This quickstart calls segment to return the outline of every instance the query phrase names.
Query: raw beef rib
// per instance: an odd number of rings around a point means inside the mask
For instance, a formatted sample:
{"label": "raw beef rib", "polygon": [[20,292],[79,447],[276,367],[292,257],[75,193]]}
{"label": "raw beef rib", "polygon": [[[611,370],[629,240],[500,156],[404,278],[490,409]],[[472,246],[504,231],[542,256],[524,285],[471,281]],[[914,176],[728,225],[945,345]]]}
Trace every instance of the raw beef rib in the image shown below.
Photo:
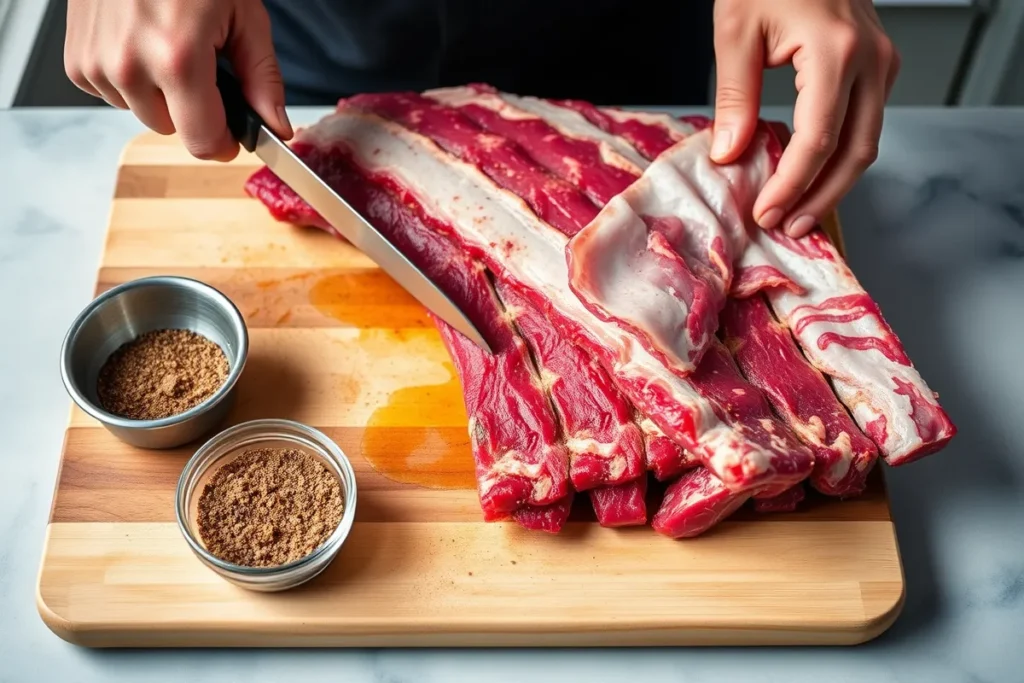
{"label": "raw beef rib", "polygon": [[701,467],[685,473],[667,488],[662,504],[652,521],[653,528],[660,533],[675,538],[687,538],[699,535],[711,528],[740,508],[751,497],[749,492],[738,493],[729,490],[706,468]]}
{"label": "raw beef rib", "polygon": [[851,496],[860,494],[864,489],[867,477],[877,457],[877,448],[856,426],[821,374],[807,362],[793,340],[788,329],[775,319],[761,295],[757,294],[746,299],[730,299],[722,313],[722,332],[726,343],[746,378],[765,393],[775,410],[815,453],[815,464],[811,480],[816,489],[828,495]]}
{"label": "raw beef rib", "polygon": [[600,525],[607,527],[618,527],[640,525],[646,524],[647,514],[645,498],[647,490],[647,477],[643,476],[638,479],[615,486],[597,488],[590,491],[591,502]]}
{"label": "raw beef rib", "polygon": [[512,318],[523,332],[541,369],[541,379],[551,397],[565,434],[565,443],[570,455],[570,477],[574,487],[578,491],[632,481],[645,474],[644,444],[642,434],[633,420],[631,406],[610,381],[601,366],[578,347],[564,340],[542,314],[531,304],[510,289],[502,287],[501,291]]}
{"label": "raw beef rib", "polygon": [[[470,427],[480,499],[485,519],[501,519],[525,505],[546,506],[568,495],[568,455],[559,438],[556,420],[526,347],[506,315],[482,268],[440,235],[425,226],[411,202],[402,202],[358,173],[341,153],[304,144],[300,140],[293,145],[295,151],[436,283],[469,315],[497,352],[491,356],[441,321],[436,322],[460,376]],[[291,222],[331,228],[266,168],[251,177],[246,189]]]}
{"label": "raw beef rib", "polygon": [[753,504],[755,511],[763,513],[778,512],[792,512],[796,510],[804,499],[806,494],[802,483],[794,486],[779,494],[774,496],[754,499]]}
{"label": "raw beef rib", "polygon": [[875,303],[866,293],[825,234],[818,228],[803,239],[792,240],[779,231],[761,231],[740,266],[771,273],[773,281],[781,277],[787,285],[763,287],[776,316],[788,326],[810,362],[831,379],[835,393],[890,465],[902,465],[941,449],[956,434],[956,428],[914,366]]}

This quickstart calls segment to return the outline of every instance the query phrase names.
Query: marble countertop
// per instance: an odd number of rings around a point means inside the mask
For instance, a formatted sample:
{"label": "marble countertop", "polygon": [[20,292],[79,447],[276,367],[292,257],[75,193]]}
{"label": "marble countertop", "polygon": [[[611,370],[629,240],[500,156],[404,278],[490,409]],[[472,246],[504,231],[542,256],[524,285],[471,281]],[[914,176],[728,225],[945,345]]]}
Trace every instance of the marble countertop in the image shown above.
{"label": "marble countertop", "polygon": [[[895,627],[873,643],[846,649],[742,649],[403,651],[91,651],[66,644],[45,628],[33,603],[36,575],[69,404],[58,373],[59,346],[69,323],[92,296],[119,151],[142,127],[127,113],[98,110],[0,111],[0,291],[7,322],[0,337],[0,522],[0,681],[259,681],[295,677],[352,681],[544,681],[585,680],[734,681],[973,681],[981,683],[1021,680],[1024,663],[1024,395],[1021,341],[1024,336],[1024,110],[894,110],[888,113],[880,158],[845,201],[841,211],[852,267],[878,301],[912,357],[960,428],[960,435],[942,455],[887,473],[907,581],[907,604]],[[293,121],[310,121],[320,110],[296,110]]]}

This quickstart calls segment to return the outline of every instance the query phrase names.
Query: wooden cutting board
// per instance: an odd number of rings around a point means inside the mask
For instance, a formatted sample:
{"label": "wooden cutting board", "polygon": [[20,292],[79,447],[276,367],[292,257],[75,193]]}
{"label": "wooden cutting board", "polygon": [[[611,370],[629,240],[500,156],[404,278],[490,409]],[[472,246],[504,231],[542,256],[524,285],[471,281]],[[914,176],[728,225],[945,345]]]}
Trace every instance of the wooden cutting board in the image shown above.
{"label": "wooden cutting board", "polygon": [[195,161],[175,139],[145,134],[128,144],[121,162],[96,293],[140,276],[170,274],[195,277],[220,289],[240,307],[250,328],[250,356],[229,423],[264,417],[291,418],[320,428],[339,443],[355,465],[360,490],[357,522],[341,553],[325,573],[304,587],[278,594],[255,594],[227,583],[195,560],[174,523],[173,493],[181,469],[198,444],[168,452],[139,450],[123,444],[77,408],[71,411],[38,580],[37,606],[46,624],[65,640],[88,646],[500,646],[854,644],[875,637],[891,625],[903,604],[904,585],[896,538],[880,472],[863,498],[843,503],[814,496],[795,514],[757,515],[745,510],[698,540],[673,541],[645,528],[607,530],[580,514],[557,536],[526,532],[513,525],[481,523],[459,383],[438,335],[419,305],[354,248],[323,233],[277,224],[241,187],[259,161],[248,154],[227,165]]}

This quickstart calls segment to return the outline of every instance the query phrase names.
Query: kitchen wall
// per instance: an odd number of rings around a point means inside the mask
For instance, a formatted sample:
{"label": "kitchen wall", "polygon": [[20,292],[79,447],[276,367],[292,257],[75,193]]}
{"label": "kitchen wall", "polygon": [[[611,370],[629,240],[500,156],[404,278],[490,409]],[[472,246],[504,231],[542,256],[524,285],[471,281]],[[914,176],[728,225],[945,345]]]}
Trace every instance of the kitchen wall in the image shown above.
{"label": "kitchen wall", "polygon": [[[1004,104],[1024,105],[1024,0],[875,0],[882,21],[903,56],[903,69],[890,100],[895,105]],[[66,0],[0,0],[0,106],[75,106],[100,104],[77,89],[64,77],[62,56]],[[792,68],[774,69],[765,76],[764,104],[790,104],[795,97]],[[15,43],[29,58],[4,58]],[[37,30],[34,49],[24,45]],[[21,25],[12,29],[10,16],[17,16]],[[6,26],[1,20],[5,4],[9,18]],[[5,99],[4,84],[9,92]]]}

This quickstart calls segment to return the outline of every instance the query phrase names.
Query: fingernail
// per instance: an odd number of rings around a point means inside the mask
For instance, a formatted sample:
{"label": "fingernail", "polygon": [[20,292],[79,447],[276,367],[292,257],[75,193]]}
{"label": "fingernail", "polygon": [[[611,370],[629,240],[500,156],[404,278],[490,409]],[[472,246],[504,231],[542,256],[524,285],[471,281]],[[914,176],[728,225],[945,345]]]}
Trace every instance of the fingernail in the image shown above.
{"label": "fingernail", "polygon": [[285,106],[278,106],[276,111],[279,121],[285,129],[286,133],[289,137],[292,136],[294,132],[286,111]]}
{"label": "fingernail", "polygon": [[763,229],[771,229],[775,228],[783,217],[783,210],[777,207],[773,207],[763,213],[758,223]]}
{"label": "fingernail", "polygon": [[799,237],[809,232],[814,228],[816,221],[812,216],[802,215],[790,222],[786,230],[786,234],[792,237]]}
{"label": "fingernail", "polygon": [[711,158],[716,159],[724,157],[730,150],[732,138],[732,134],[730,130],[723,129],[715,131],[711,149]]}

